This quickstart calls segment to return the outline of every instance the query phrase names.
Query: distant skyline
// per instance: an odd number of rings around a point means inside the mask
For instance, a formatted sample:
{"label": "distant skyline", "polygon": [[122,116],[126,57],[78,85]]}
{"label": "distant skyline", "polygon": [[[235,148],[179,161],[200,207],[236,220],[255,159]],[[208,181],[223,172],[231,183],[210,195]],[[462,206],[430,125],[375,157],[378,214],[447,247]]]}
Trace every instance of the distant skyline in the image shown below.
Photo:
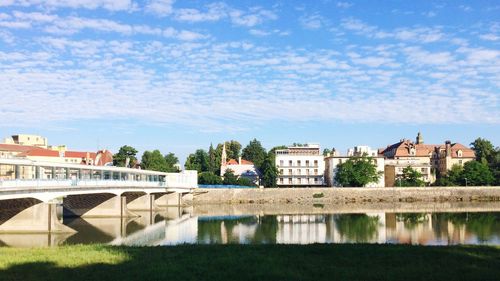
{"label": "distant skyline", "polygon": [[320,143],[322,148],[336,148],[342,152],[353,145],[368,145],[374,148],[384,147],[403,138],[413,139],[420,130],[426,143],[443,143],[447,139],[467,145],[478,137],[485,137],[500,146],[500,3],[496,1],[265,1],[83,0],[2,0],[0,7],[0,137],[23,133],[47,136],[51,144],[67,144],[71,149],[88,150],[107,148],[116,151],[125,144],[144,150],[160,149],[164,153],[175,152],[182,163],[190,152],[233,138],[244,146],[255,137],[268,149],[276,145],[304,142]]}

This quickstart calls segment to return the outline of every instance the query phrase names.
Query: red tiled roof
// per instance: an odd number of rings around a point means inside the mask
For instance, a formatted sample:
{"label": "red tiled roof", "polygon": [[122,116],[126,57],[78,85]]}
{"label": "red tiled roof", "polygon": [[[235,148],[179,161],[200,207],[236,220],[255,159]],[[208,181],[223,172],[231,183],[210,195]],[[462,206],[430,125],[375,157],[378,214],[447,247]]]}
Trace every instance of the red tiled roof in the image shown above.
{"label": "red tiled roof", "polygon": [[[433,144],[416,144],[408,140],[404,140],[397,143],[391,145],[384,149],[380,149],[379,152],[380,153],[390,157],[407,157],[411,156],[416,157],[427,157],[431,155],[434,151],[446,149],[446,145],[444,144],[437,145]],[[474,158],[475,154],[473,150],[459,143],[455,143],[451,145],[452,158],[458,157],[458,150],[462,150],[462,157],[467,158]],[[415,155],[410,155],[410,151],[411,147],[415,149]],[[394,149],[395,151],[394,155],[386,155]]]}
{"label": "red tiled roof", "polygon": [[22,152],[27,151],[34,148],[35,147],[30,146],[26,146],[13,144],[0,144],[0,151],[7,151],[18,152]]}
{"label": "red tiled roof", "polygon": [[[233,159],[229,159],[229,161],[227,161],[227,165],[240,165],[237,160]],[[250,161],[243,159],[241,159],[241,165],[254,165],[254,163]]]}

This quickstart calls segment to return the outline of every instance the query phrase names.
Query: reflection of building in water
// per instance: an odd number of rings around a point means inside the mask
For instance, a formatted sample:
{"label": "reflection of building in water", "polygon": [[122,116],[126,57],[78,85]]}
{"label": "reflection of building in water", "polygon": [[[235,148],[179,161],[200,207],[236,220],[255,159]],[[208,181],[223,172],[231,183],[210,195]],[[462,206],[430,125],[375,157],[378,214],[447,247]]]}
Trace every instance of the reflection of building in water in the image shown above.
{"label": "reflection of building in water", "polygon": [[170,245],[188,243],[196,243],[197,239],[198,229],[198,217],[192,217],[186,216],[170,221],[166,221],[165,234],[165,238],[162,242],[163,245]]}
{"label": "reflection of building in water", "polygon": [[322,243],[330,242],[327,239],[327,230],[326,215],[281,215],[277,216],[278,226],[278,230],[276,238],[276,243],[289,244],[299,244]]}
{"label": "reflection of building in water", "polygon": [[233,243],[244,244],[253,242],[259,225],[257,216],[223,216],[221,217],[202,217],[198,218],[198,234],[197,239],[198,243],[207,244],[222,244]]}

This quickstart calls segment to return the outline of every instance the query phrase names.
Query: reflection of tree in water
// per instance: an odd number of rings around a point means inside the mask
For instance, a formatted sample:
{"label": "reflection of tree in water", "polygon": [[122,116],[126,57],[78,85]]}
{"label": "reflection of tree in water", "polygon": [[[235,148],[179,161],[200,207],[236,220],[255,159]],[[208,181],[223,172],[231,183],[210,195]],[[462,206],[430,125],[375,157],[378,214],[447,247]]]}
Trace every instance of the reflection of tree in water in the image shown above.
{"label": "reflection of tree in water", "polygon": [[276,244],[276,238],[278,230],[278,222],[276,216],[261,216],[254,236],[249,243],[260,244]]}
{"label": "reflection of tree in water", "polygon": [[350,242],[369,242],[376,237],[377,232],[379,223],[379,216],[374,217],[363,214],[344,214],[342,215],[338,215],[334,217],[336,227],[338,231],[342,237],[347,237]]}
{"label": "reflection of tree in water", "polygon": [[465,225],[467,231],[477,236],[478,240],[483,242],[490,240],[494,236],[500,236],[500,213],[445,213],[441,214],[435,214],[441,219],[446,220],[457,226]]}
{"label": "reflection of tree in water", "polygon": [[427,215],[426,213],[399,213],[401,214],[396,214],[396,220],[400,222],[403,222],[406,228],[411,229],[415,228],[417,225],[427,221],[428,220]]}

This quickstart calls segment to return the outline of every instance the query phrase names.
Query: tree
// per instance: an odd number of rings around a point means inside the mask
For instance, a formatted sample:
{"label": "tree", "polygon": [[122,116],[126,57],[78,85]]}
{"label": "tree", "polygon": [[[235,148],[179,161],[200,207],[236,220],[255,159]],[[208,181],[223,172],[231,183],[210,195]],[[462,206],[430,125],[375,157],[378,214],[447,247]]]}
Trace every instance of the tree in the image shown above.
{"label": "tree", "polygon": [[199,184],[214,185],[218,185],[222,184],[222,178],[212,172],[203,172],[198,174],[198,180]]}
{"label": "tree", "polygon": [[253,162],[258,169],[260,169],[267,155],[266,151],[258,140],[254,138],[243,150],[242,153],[242,158]]}
{"label": "tree", "polygon": [[177,165],[179,161],[178,160],[174,153],[168,153],[168,154],[164,156],[166,163],[166,172],[179,172],[179,169]]}
{"label": "tree", "polygon": [[167,163],[164,157],[159,150],[155,150],[151,152],[150,151],[146,151],[143,153],[142,158],[141,165],[143,169],[157,171],[163,172],[167,172],[168,168]]}
{"label": "tree", "polygon": [[335,181],[338,185],[352,187],[362,187],[370,183],[374,182],[378,182],[380,174],[377,171],[377,166],[374,162],[373,157],[368,157],[364,155],[360,157],[353,157],[341,164],[337,165],[337,171],[335,175]]}
{"label": "tree", "polygon": [[[220,162],[218,166],[217,163],[217,156],[216,151],[211,142],[208,152],[208,170],[213,173],[216,173],[220,168]],[[220,174],[219,172],[218,174]]]}
{"label": "tree", "polygon": [[241,186],[255,186],[255,185],[250,179],[242,177],[239,177],[237,180],[237,184]]}
{"label": "tree", "polygon": [[460,165],[456,164],[451,167],[451,168],[447,173],[447,174],[443,176],[439,176],[434,185],[439,186],[456,186],[461,185],[463,176],[462,174],[463,172],[463,167]]}
{"label": "tree", "polygon": [[424,186],[425,182],[420,178],[422,178],[422,174],[410,166],[407,166],[407,167],[403,169],[403,173],[399,178],[398,180],[400,181],[400,186],[409,187],[417,187]]}
{"label": "tree", "polygon": [[279,172],[275,165],[274,157],[274,153],[270,152],[262,164],[261,169],[262,179],[261,184],[266,187],[276,187],[278,174]]}
{"label": "tree", "polygon": [[331,150],[327,148],[326,147],[323,151],[323,156],[328,156],[326,155],[331,154],[332,150]]}
{"label": "tree", "polygon": [[129,166],[130,166],[137,162],[137,160],[136,156],[138,152],[136,149],[130,146],[126,145],[124,145],[119,149],[118,153],[114,154],[113,157],[113,164],[114,166],[125,167],[127,157],[128,158],[130,159]]}
{"label": "tree", "polygon": [[480,138],[477,138],[475,141],[470,144],[472,149],[475,151],[476,159],[478,161],[490,163],[491,163],[495,155],[495,150],[493,144],[488,140]]}
{"label": "tree", "polygon": [[202,149],[198,149],[194,154],[190,154],[187,158],[185,164],[185,168],[189,170],[197,170],[199,173],[207,171],[209,166],[208,155],[206,151]]}
{"label": "tree", "polygon": [[238,185],[238,180],[234,173],[231,169],[226,169],[223,176],[223,184],[226,185]]}
{"label": "tree", "polygon": [[464,166],[461,179],[463,184],[474,186],[491,185],[495,180],[492,173],[487,165],[481,162],[477,161],[469,161],[464,164]]}

